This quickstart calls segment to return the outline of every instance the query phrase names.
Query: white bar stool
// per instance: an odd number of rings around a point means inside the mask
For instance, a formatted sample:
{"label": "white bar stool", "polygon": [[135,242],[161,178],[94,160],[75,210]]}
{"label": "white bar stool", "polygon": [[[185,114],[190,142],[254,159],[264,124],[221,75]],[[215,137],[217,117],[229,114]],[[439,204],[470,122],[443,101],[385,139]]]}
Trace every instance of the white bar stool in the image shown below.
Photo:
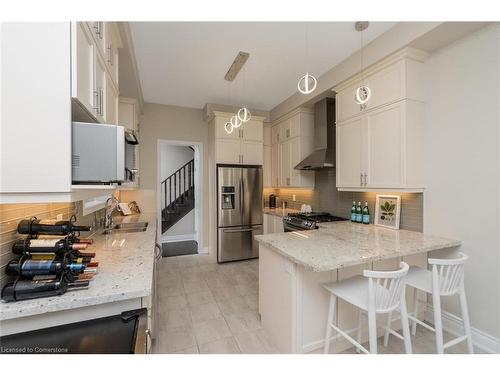
{"label": "white bar stool", "polygon": [[[464,265],[469,256],[463,253],[459,253],[460,258],[450,259],[428,259],[428,263],[432,266],[431,271],[418,267],[411,267],[406,277],[406,285],[416,288],[414,295],[414,310],[408,317],[412,322],[412,334],[415,335],[417,323],[430,330],[435,332],[437,353],[442,354],[445,349],[466,340],[469,353],[473,353],[473,347],[471,335],[471,330],[464,286]],[[443,338],[441,308],[440,296],[450,296],[459,294],[459,296],[462,318],[464,329],[464,335],[451,340],[447,343],[443,343]],[[434,318],[434,328],[423,322],[417,319],[418,305],[418,289],[432,294]]]}
{"label": "white bar stool", "polygon": [[[322,284],[331,293],[325,339],[324,354],[330,353],[330,341],[339,337],[343,337],[356,346],[357,352],[361,352],[377,354],[377,337],[376,314],[390,313],[399,308],[402,317],[403,337],[386,325],[385,329],[404,341],[406,353],[411,354],[411,341],[406,309],[404,276],[408,273],[409,265],[401,261],[399,270],[387,272],[366,270],[363,271],[363,276],[358,276],[344,281]],[[358,327],[345,332],[333,324],[335,316],[335,309],[338,297],[359,308]],[[369,330],[369,352],[361,343],[361,319],[363,311],[367,313]],[[357,331],[357,340],[353,339],[348,333]],[[332,329],[339,333],[332,338]]]}

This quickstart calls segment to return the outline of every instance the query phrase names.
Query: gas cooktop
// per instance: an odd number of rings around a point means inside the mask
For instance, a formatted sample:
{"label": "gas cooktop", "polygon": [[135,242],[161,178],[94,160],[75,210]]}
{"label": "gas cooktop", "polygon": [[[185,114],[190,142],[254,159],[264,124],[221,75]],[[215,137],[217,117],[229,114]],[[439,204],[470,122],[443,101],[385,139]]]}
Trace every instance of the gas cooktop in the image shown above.
{"label": "gas cooktop", "polygon": [[326,212],[310,212],[308,213],[300,212],[298,213],[291,213],[283,217],[284,229],[286,231],[309,230],[313,229],[317,229],[317,223],[328,222],[343,221],[348,219],[334,216]]}

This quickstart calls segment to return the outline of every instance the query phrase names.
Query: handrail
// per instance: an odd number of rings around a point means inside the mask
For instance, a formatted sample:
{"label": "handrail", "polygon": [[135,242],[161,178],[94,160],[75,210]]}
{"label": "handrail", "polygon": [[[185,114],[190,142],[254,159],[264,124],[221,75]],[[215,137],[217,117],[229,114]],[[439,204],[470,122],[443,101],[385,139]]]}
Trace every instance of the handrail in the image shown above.
{"label": "handrail", "polygon": [[168,179],[172,177],[175,174],[185,167],[192,163],[194,164],[194,159],[192,159],[179,168],[168,177],[160,183],[162,184]]}
{"label": "handrail", "polygon": [[160,186],[161,192],[161,207],[164,218],[166,219],[168,214],[173,212],[177,212],[177,204],[185,204],[185,200],[194,186],[194,159],[192,159],[186,163],[161,182]]}

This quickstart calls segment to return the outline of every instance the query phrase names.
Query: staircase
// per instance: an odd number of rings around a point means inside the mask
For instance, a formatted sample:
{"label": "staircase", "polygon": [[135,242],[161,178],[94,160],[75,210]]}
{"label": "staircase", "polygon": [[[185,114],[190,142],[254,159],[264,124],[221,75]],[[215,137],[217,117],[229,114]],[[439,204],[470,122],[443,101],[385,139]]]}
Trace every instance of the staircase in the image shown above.
{"label": "staircase", "polygon": [[194,208],[195,204],[194,177],[194,159],[192,159],[177,170],[161,182],[161,197],[162,201],[161,206],[162,212],[162,233],[164,233],[180,220]]}

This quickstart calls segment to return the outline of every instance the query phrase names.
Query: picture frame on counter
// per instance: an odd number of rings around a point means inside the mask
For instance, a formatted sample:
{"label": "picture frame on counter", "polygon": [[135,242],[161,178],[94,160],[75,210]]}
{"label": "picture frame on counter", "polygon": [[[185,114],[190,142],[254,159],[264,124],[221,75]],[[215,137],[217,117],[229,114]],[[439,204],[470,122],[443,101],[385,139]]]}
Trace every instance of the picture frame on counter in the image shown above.
{"label": "picture frame on counter", "polygon": [[400,195],[387,195],[377,194],[376,198],[375,211],[375,215],[374,224],[378,226],[398,230],[400,223],[401,199]]}

